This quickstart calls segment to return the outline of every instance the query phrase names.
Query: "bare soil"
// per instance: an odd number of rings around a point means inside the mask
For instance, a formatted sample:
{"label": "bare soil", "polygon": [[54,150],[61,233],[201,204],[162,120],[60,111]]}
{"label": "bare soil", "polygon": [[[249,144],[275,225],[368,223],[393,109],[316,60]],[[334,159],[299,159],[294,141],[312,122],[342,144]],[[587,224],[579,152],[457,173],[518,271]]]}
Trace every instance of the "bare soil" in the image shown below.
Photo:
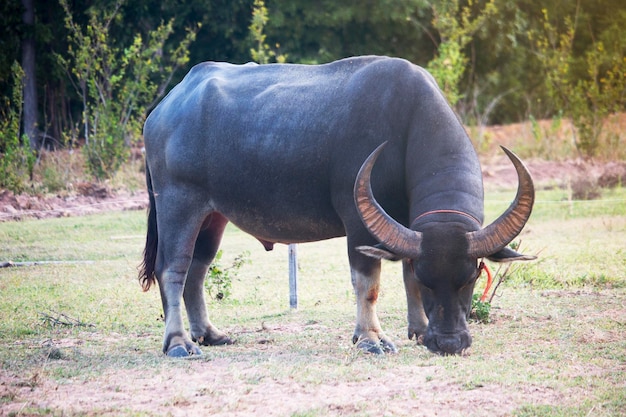
{"label": "bare soil", "polygon": [[[217,359],[209,362],[191,361],[188,366],[137,375],[136,371],[120,370],[107,373],[94,380],[61,384],[51,379],[43,379],[31,387],[29,382],[0,372],[0,396],[5,396],[10,389],[15,401],[0,407],[0,415],[29,415],[23,411],[26,407],[61,411],[66,415],[117,415],[121,413],[143,415],[200,416],[290,416],[316,409],[316,415],[344,416],[353,415],[412,416],[432,417],[439,416],[506,416],[522,404],[560,404],[580,394],[573,391],[565,393],[549,388],[528,384],[517,390],[508,390],[498,385],[483,385],[475,387],[464,387],[453,381],[442,378],[423,383],[442,370],[435,367],[408,367],[385,370],[362,381],[313,384],[304,385],[289,379],[276,379],[259,371],[258,367],[232,362],[226,359]],[[249,380],[259,380],[252,386]]]}
{"label": "bare soil", "polygon": [[113,192],[93,184],[87,184],[84,189],[84,193],[64,196],[58,195],[47,196],[23,194],[16,195],[7,190],[0,191],[0,221],[14,221],[31,218],[38,219],[56,217],[78,216],[110,211],[125,210],[137,210],[146,208],[148,204],[147,192],[143,190],[139,192],[132,193],[122,190]]}
{"label": "bare soil", "polygon": [[[82,183],[76,187],[76,192],[70,195],[32,195],[28,194],[16,195],[6,190],[0,190],[0,221],[17,221],[29,218],[37,219],[55,217],[77,216],[116,210],[140,210],[148,207],[148,199],[146,190],[131,192],[124,190],[111,190],[98,184]],[[525,161],[535,181],[536,189],[561,188],[577,188],[612,187],[626,182],[626,162],[600,162],[579,160],[559,161],[548,161],[532,159]],[[482,162],[484,183],[487,190],[514,189],[517,184],[517,176],[510,162],[505,156],[487,157]]]}

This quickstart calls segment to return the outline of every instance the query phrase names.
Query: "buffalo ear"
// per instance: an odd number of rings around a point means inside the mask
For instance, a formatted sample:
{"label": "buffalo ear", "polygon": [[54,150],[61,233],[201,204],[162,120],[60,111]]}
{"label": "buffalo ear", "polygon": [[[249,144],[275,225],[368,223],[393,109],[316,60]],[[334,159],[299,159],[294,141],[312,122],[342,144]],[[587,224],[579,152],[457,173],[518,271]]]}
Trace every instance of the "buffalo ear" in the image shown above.
{"label": "buffalo ear", "polygon": [[500,262],[502,263],[516,261],[523,261],[534,260],[538,258],[535,256],[526,255],[519,253],[508,247],[506,247],[491,255],[487,256],[488,259],[495,262]]}
{"label": "buffalo ear", "polygon": [[359,252],[367,256],[378,259],[384,259],[392,261],[398,261],[402,259],[401,257],[385,248],[382,244],[378,244],[373,246],[359,246],[354,248]]}

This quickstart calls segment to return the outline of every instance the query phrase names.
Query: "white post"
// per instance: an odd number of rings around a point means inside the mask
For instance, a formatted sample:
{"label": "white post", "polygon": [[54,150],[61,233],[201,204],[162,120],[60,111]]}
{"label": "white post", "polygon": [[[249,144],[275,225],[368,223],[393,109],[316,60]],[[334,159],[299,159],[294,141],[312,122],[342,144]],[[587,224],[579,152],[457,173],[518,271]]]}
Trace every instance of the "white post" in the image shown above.
{"label": "white post", "polygon": [[289,264],[289,281],[290,303],[290,309],[297,309],[298,305],[297,282],[297,255],[296,244],[288,244]]}

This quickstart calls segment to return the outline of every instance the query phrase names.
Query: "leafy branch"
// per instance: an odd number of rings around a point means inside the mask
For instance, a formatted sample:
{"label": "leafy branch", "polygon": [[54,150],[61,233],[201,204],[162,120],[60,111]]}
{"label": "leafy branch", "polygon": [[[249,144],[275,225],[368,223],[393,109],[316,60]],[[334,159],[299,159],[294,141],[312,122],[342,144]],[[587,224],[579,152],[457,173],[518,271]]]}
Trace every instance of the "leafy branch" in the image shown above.
{"label": "leafy branch", "polygon": [[463,50],[471,41],[473,36],[487,20],[497,12],[495,0],[489,0],[482,10],[478,12],[473,11],[474,2],[471,0],[461,7],[459,0],[451,0],[449,1],[436,2],[432,4],[433,16],[432,24],[438,30],[441,41],[438,47],[437,54],[427,65],[428,70],[438,82],[444,94],[453,107],[463,97],[459,91],[459,85],[468,62],[468,58]]}
{"label": "leafy branch", "polygon": [[[267,64],[273,59],[278,63],[286,63],[287,54],[278,54],[273,50],[269,46],[266,42],[266,36],[264,32],[264,29],[269,20],[268,11],[263,0],[255,0],[253,6],[252,20],[249,27],[250,35],[253,41],[255,48],[250,49],[252,60],[260,64]],[[279,48],[280,44],[276,44],[276,47]]]}
{"label": "leafy branch", "polygon": [[84,27],[80,27],[75,23],[67,0],[59,0],[65,12],[65,25],[69,32],[69,59],[57,55],[59,61],[67,70],[73,83],[82,99],[85,142],[84,150],[90,172],[96,179],[106,179],[114,175],[127,157],[132,140],[141,136],[141,127],[148,111],[163,94],[175,70],[189,62],[188,47],[195,39],[199,24],[194,28],[189,28],[183,41],[167,55],[163,53],[165,43],[173,32],[173,19],[144,36],[137,34],[134,38],[132,44],[123,48],[115,46],[110,32],[113,25],[121,21],[121,8],[124,0],[118,0],[112,10],[98,9],[89,9],[89,23]]}
{"label": "leafy branch", "polygon": [[[579,9],[573,17],[564,17],[565,29],[560,33],[549,17],[547,9],[543,9],[543,30],[529,33],[529,38],[533,41],[536,52],[545,72],[545,84],[547,93],[564,115],[570,118],[576,130],[574,141],[579,152],[588,157],[593,157],[599,149],[604,123],[607,116],[621,110],[626,104],[626,59],[624,55],[626,45],[620,44],[619,40],[612,40],[608,45],[601,40],[593,42],[590,48],[580,57],[576,57],[574,45],[578,26]],[[584,70],[581,78],[580,69]]]}

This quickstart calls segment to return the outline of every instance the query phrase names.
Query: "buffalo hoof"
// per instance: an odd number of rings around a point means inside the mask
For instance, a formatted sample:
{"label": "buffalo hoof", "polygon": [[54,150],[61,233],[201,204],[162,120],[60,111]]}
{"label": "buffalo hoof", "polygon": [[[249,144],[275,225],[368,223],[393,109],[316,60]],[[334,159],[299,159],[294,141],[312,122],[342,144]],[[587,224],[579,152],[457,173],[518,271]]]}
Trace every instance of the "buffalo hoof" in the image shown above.
{"label": "buffalo hoof", "polygon": [[366,353],[380,355],[397,353],[398,351],[395,345],[390,341],[384,339],[379,341],[376,341],[369,339],[356,340],[357,348],[361,350]]}
{"label": "buffalo hoof", "polygon": [[206,346],[210,346],[229,345],[234,344],[234,341],[224,334],[224,333],[216,331],[209,331],[204,335],[192,338],[193,341],[201,345]]}
{"label": "buffalo hoof", "polygon": [[424,336],[426,332],[421,330],[417,330],[409,328],[408,330],[408,334],[407,335],[409,340],[413,340],[415,338],[416,341],[418,345],[422,345],[423,344]]}
{"label": "buffalo hoof", "polygon": [[171,348],[167,351],[167,356],[173,358],[184,358],[192,356],[198,356],[202,355],[202,351],[196,346],[191,346],[187,348],[181,345],[178,345]]}
{"label": "buffalo hoof", "polygon": [[206,346],[212,346],[229,345],[234,344],[234,341],[227,336],[224,336],[226,335],[215,338],[205,338],[201,337],[196,340],[194,338],[194,342],[195,341],[201,345]]}
{"label": "buffalo hoof", "polygon": [[227,336],[223,336],[210,341],[210,345],[213,346],[227,345],[231,345],[235,343],[234,342],[233,340]]}

